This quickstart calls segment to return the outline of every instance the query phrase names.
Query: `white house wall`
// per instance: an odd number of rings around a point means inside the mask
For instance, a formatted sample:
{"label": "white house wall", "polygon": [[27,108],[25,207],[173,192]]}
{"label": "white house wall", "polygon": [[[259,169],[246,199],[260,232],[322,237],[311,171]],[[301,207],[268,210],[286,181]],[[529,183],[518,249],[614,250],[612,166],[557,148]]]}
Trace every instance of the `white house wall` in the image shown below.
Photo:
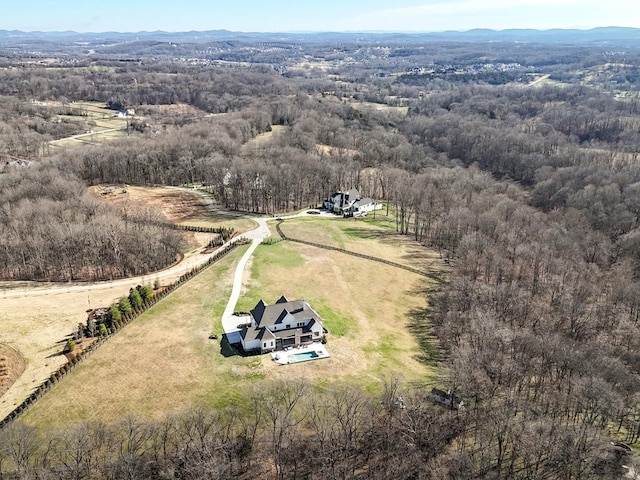
{"label": "white house wall", "polygon": [[252,340],[245,342],[244,340],[242,341],[243,347],[245,351],[258,350],[262,349],[261,348],[261,340],[257,339],[253,340]]}

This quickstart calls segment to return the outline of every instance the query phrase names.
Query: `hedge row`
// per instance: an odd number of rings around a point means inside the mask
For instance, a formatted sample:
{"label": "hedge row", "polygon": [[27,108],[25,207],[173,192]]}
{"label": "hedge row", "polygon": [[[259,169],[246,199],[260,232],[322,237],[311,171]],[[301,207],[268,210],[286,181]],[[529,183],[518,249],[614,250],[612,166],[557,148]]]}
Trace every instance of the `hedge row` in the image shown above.
{"label": "hedge row", "polygon": [[0,422],[0,430],[21,415],[56,384],[66,376],[74,367],[83,362],[86,357],[125,326],[175,290],[226,255],[239,245],[249,243],[246,239],[242,238],[237,241],[229,244],[215,253],[207,262],[193,269],[165,288],[144,301],[142,305],[128,314],[124,314],[120,322],[109,329],[107,335],[98,338],[78,355],[63,365],[46,380],[36,388],[34,392],[4,418]]}
{"label": "hedge row", "polygon": [[127,217],[126,220],[133,223],[144,224],[184,231],[206,233],[214,233],[219,234],[225,238],[231,238],[231,237],[235,231],[230,227],[207,227],[184,225],[162,222],[146,220],[146,219],[134,217]]}

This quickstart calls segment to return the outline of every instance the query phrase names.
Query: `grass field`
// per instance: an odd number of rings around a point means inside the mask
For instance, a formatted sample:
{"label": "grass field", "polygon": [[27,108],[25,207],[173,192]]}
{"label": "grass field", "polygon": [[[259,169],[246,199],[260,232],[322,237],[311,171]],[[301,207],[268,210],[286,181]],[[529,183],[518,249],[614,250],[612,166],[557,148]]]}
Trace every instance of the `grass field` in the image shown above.
{"label": "grass field", "polygon": [[431,271],[444,269],[444,265],[438,254],[419,245],[412,241],[411,237],[399,235],[394,231],[395,225],[395,218],[391,215],[387,216],[384,209],[376,212],[376,219],[371,212],[366,218],[337,218],[319,222],[312,218],[302,218],[283,221],[281,228],[285,235],[297,239],[309,241],[382,258],[402,264]]}
{"label": "grass field", "polygon": [[[220,318],[230,292],[234,267],[245,247],[237,251],[181,288],[131,324],[104,345],[42,399],[24,417],[27,422],[39,427],[58,426],[82,419],[110,421],[127,413],[154,418],[197,404],[216,406],[242,404],[243,392],[263,381],[287,377],[306,378],[321,387],[335,381],[358,384],[372,391],[380,389],[380,378],[396,371],[408,382],[428,383],[433,375],[432,367],[420,360],[425,354],[410,331],[413,311],[427,308],[426,296],[416,293],[424,289],[428,280],[407,271],[335,252],[289,242],[258,246],[251,262],[237,310],[250,310],[260,297],[270,304],[283,294],[290,298],[305,298],[323,317],[330,332],[327,347],[331,355],[330,359],[279,367],[267,356],[247,357],[225,356],[218,341],[207,340],[210,332],[221,333]],[[363,244],[363,248],[375,247],[379,253],[393,249],[384,238],[368,238],[368,226],[362,221],[363,232],[359,233],[338,227],[333,222],[318,219],[313,223],[295,220],[291,226],[312,229],[347,245]],[[398,242],[396,258],[411,254],[411,246]]]}
{"label": "grass field", "polygon": [[244,153],[249,153],[254,150],[258,149],[266,145],[275,137],[289,130],[291,127],[279,125],[272,125],[271,131],[265,132],[256,136],[247,142],[242,148]]}
{"label": "grass field", "polygon": [[260,370],[255,368],[259,359],[234,357],[225,359],[220,352],[220,342],[207,339],[213,328],[213,316],[226,301],[231,289],[231,274],[236,263],[246,248],[242,247],[234,252],[142,315],[97,350],[30,410],[24,418],[28,422],[44,427],[64,424],[82,419],[114,420],[130,412],[152,417],[179,410],[192,403],[214,404],[221,399],[232,402],[237,399],[235,380],[243,384],[243,379],[261,376]]}
{"label": "grass field", "polygon": [[[141,283],[151,284],[160,277],[163,284],[172,282],[198,262],[201,256],[198,252],[216,235],[204,233],[186,233],[189,246],[184,259],[185,268],[179,267],[171,274],[166,271],[149,274],[141,278],[124,279],[116,282],[103,282],[93,285],[90,290],[83,290],[84,284],[46,284],[39,282],[3,282],[0,286],[0,324],[2,328],[2,342],[16,349],[26,360],[26,369],[6,393],[0,396],[0,419],[5,416],[66,360],[61,352],[66,337],[76,330],[78,323],[86,321],[88,309],[106,306],[128,293],[129,288]],[[92,192],[102,200],[142,206],[154,205],[162,210],[168,220],[178,223],[191,223],[204,226],[229,226],[243,232],[254,225],[252,221],[221,216],[217,218],[209,215],[198,197],[188,192],[173,189],[134,187],[126,186],[127,194],[122,194],[123,187],[112,189],[115,193],[103,196],[99,194],[99,187],[92,187]],[[39,294],[27,297],[12,297],[5,294],[16,289],[28,289],[32,287],[39,289]],[[198,221],[201,215],[205,220]]]}
{"label": "grass field", "polygon": [[365,113],[369,111],[375,111],[389,114],[396,117],[400,118],[404,118],[408,113],[408,107],[404,106],[394,106],[380,103],[361,101],[352,101],[350,104],[353,108],[362,112]]}
{"label": "grass field", "polygon": [[[76,135],[50,142],[51,146],[62,147],[82,143],[98,143],[104,141],[122,137],[128,134],[121,129],[126,128],[128,120],[125,118],[118,118],[113,116],[115,112],[107,108],[104,103],[96,102],[73,102],[67,105],[74,110],[80,111],[85,115],[58,115],[59,118],[68,122],[77,122],[79,129],[85,130]],[[49,105],[63,105],[56,102],[48,102]]]}

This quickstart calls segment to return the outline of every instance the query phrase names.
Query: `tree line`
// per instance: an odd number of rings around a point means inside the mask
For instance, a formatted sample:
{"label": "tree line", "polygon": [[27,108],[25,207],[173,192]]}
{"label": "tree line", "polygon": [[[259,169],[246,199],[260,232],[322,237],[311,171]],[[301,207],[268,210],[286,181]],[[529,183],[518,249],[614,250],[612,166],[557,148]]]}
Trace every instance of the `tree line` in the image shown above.
{"label": "tree line", "polygon": [[[340,387],[331,388],[322,409],[303,404],[298,392],[262,399],[227,423],[202,455],[189,449],[197,435],[182,432],[171,448],[156,458],[156,437],[149,437],[132,451],[120,436],[113,443],[123,446],[122,457],[105,459],[91,474],[196,478],[209,475],[335,478],[614,478],[621,463],[609,439],[632,443],[640,439],[640,328],[638,204],[638,102],[616,100],[587,87],[459,86],[394,85],[388,88],[353,71],[331,94],[320,91],[333,80],[259,72],[238,85],[238,102],[224,115],[164,125],[115,143],[65,152],[41,167],[0,177],[3,264],[14,276],[61,270],[68,279],[84,269],[80,252],[112,256],[125,251],[139,252],[128,234],[143,226],[120,224],[83,193],[85,183],[202,184],[223,207],[272,214],[316,204],[335,190],[356,187],[365,195],[388,201],[398,231],[439,252],[452,266],[449,281],[437,294],[428,289],[431,309],[411,312],[409,320],[415,332],[434,332],[440,349],[442,382],[465,401],[465,411],[451,412],[433,408],[423,394],[402,391],[404,408],[380,408],[398,402],[364,396],[366,427],[358,441],[334,439],[334,426],[359,415],[338,409],[331,396],[345,394]],[[389,92],[404,92],[409,111],[406,117],[362,106],[357,99],[380,100]],[[215,86],[216,74],[207,71],[201,99],[176,96],[203,108],[202,97],[221,98],[234,94],[233,85]],[[167,243],[146,245],[148,255],[169,258]],[[86,236],[72,225],[104,225],[100,235]],[[163,88],[153,84],[162,97],[182,82],[179,71]],[[22,72],[9,83],[28,96]],[[135,86],[124,83],[120,99],[131,101]],[[275,125],[286,127],[269,138],[252,141]],[[132,71],[100,75],[116,84]],[[121,232],[121,243],[105,243],[111,229]],[[110,83],[105,102],[118,90]],[[48,196],[37,201],[44,183]],[[41,220],[53,231],[38,230]],[[224,411],[205,413],[221,419]],[[352,396],[347,405],[361,405]],[[46,233],[51,242],[36,240]]]}
{"label": "tree line", "polygon": [[[19,478],[53,478],[98,479],[124,478],[185,479],[267,478],[362,479],[414,478],[427,479],[447,478],[500,477],[489,461],[479,471],[464,457],[465,450],[473,447],[455,440],[469,431],[475,420],[475,412],[453,411],[432,404],[425,391],[405,391],[397,380],[387,378],[380,393],[372,395],[353,386],[337,385],[327,392],[311,391],[311,386],[301,381],[274,381],[246,393],[241,405],[215,410],[196,406],[155,422],[128,416],[110,424],[88,422],[43,433],[17,421],[0,432],[0,472],[15,472]],[[528,453],[523,461],[509,466],[512,477],[527,478],[573,478],[579,473],[582,478],[613,478],[621,473],[614,451],[599,451],[600,444],[587,433],[585,445],[577,432],[561,430],[554,439],[546,439],[547,426],[539,425],[532,429],[519,429],[516,440]],[[495,438],[485,444],[476,444],[473,450],[481,457],[501,441]]]}
{"label": "tree line", "polygon": [[84,183],[71,172],[65,172],[53,165],[42,164],[0,176],[0,278],[11,280],[44,280],[48,281],[101,280],[143,274],[163,268],[175,262],[183,246],[183,240],[179,233],[161,224],[157,213],[147,210],[139,211],[136,216],[149,220],[145,222],[127,222],[115,207],[99,201],[89,194]]}

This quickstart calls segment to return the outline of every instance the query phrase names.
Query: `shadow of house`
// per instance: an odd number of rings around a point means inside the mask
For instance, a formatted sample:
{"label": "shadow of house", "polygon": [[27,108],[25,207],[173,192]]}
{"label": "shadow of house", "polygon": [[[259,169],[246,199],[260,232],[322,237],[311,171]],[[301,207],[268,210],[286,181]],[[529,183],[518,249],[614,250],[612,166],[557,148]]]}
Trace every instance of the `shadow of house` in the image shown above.
{"label": "shadow of house", "polygon": [[235,347],[239,344],[230,344],[227,334],[223,334],[220,339],[220,352],[222,356],[226,358],[234,356],[242,356],[242,352]]}

